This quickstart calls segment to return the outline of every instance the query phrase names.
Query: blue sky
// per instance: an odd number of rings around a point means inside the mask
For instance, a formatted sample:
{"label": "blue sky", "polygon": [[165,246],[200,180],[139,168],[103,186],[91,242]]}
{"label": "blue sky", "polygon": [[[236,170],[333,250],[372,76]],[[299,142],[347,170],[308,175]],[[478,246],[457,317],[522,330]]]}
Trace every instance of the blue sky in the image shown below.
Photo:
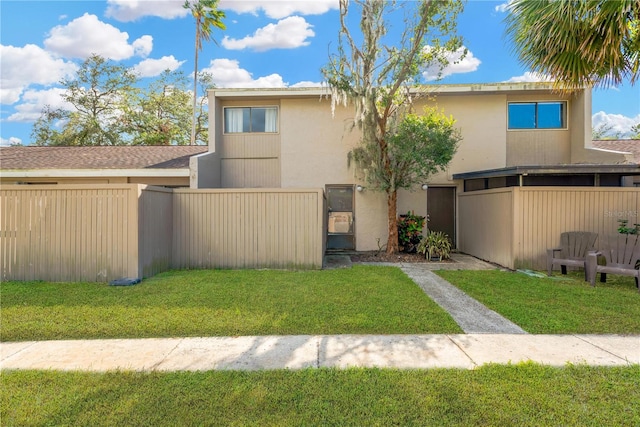
{"label": "blue sky", "polygon": [[[91,54],[95,53],[134,69],[142,76],[154,77],[165,69],[180,69],[189,75],[193,72],[194,42],[194,20],[182,6],[184,0],[28,1],[1,0],[0,5],[0,96],[2,103],[0,122],[0,144],[29,143],[31,128],[45,105],[61,106],[59,80],[72,77],[79,64]],[[200,54],[199,68],[212,74],[217,87],[282,87],[319,85],[322,81],[320,68],[326,63],[330,46],[335,46],[338,30],[338,0],[221,0],[219,6],[226,14],[227,30],[214,32],[218,45],[209,42]],[[504,35],[505,1],[489,1],[469,0],[458,22],[458,30],[469,53],[461,62],[444,70],[443,83],[488,83],[538,80],[519,64]],[[640,120],[640,86],[627,84],[607,90],[595,90],[593,94],[593,126],[608,122],[616,131],[624,132]]]}

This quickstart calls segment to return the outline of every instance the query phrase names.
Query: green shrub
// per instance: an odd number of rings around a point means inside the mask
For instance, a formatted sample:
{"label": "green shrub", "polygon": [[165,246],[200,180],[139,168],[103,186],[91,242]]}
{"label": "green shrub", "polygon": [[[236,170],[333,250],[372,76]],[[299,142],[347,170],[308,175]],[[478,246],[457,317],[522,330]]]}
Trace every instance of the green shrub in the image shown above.
{"label": "green shrub", "polygon": [[417,252],[425,255],[429,259],[437,258],[441,261],[450,257],[452,246],[451,241],[446,233],[439,231],[440,232],[429,231],[426,236],[422,239],[417,248]]}
{"label": "green shrub", "polygon": [[628,220],[624,219],[620,219],[618,220],[619,226],[617,230],[620,234],[638,234],[640,230],[640,224],[633,224],[633,227],[628,226]]}
{"label": "green shrub", "polygon": [[403,252],[411,253],[416,251],[417,246],[420,242],[423,236],[422,235],[426,220],[425,216],[416,215],[409,211],[406,215],[400,215],[397,226],[398,228],[398,242]]}

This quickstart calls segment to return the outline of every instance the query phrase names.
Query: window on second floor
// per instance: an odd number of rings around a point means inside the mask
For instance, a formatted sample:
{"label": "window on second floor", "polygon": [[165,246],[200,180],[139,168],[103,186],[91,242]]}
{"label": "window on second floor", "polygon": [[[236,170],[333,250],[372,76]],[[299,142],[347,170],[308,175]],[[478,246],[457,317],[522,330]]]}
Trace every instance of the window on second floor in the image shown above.
{"label": "window on second floor", "polygon": [[277,132],[278,112],[277,107],[228,107],[224,109],[224,133],[273,133]]}
{"label": "window on second floor", "polygon": [[566,129],[566,125],[567,105],[566,101],[558,101],[554,102],[513,102],[508,104],[508,129]]}

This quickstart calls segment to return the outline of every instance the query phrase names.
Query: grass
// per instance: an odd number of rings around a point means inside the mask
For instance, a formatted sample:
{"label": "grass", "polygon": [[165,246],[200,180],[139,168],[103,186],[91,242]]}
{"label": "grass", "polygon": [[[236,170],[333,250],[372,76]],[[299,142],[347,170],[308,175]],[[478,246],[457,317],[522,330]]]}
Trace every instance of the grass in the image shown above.
{"label": "grass", "polygon": [[84,283],[2,282],[0,305],[0,319],[2,326],[2,341],[103,338],[130,338],[149,337],[317,334],[374,334],[457,333],[462,332],[452,318],[425,295],[422,290],[396,267],[353,266],[355,268],[317,271],[196,270],[166,272],[130,287],[115,287],[104,284]]}
{"label": "grass", "polygon": [[163,426],[184,425],[266,426],[311,425],[415,425],[428,426],[510,425],[527,426],[554,425],[571,426],[640,425],[640,366],[610,368],[569,365],[563,368],[547,367],[528,363],[502,366],[487,365],[475,370],[424,370],[332,369],[289,371],[229,371],[154,373],[126,372],[94,373],[44,371],[5,371],[2,375],[1,419],[4,426],[27,425],[143,425]]}
{"label": "grass", "polygon": [[[172,425],[429,425],[465,426],[469,425],[570,426],[640,425],[640,365],[624,367],[593,367],[573,364],[560,368],[525,363],[513,365],[486,365],[474,370],[310,369],[297,371],[119,372],[2,371],[0,375],[0,417],[3,425]],[[133,287],[112,287],[102,284],[78,283],[4,282],[1,289],[0,314],[3,341],[86,338],[292,334],[389,333],[461,333],[449,315],[440,310],[399,268],[356,266],[352,269],[303,272],[280,271],[173,271],[155,277]],[[591,288],[575,273],[564,279],[537,278],[498,271],[442,271],[437,273],[532,333],[640,333],[640,297],[633,283],[611,277],[611,283]]]}
{"label": "grass", "polygon": [[571,272],[564,278],[558,274],[551,278],[532,277],[522,273],[494,270],[489,271],[437,271],[439,275],[485,305],[517,324],[529,333],[540,334],[640,334],[640,294],[635,286],[634,279],[630,277],[609,275],[606,285],[596,282],[596,287],[592,287],[584,281],[582,272]]}

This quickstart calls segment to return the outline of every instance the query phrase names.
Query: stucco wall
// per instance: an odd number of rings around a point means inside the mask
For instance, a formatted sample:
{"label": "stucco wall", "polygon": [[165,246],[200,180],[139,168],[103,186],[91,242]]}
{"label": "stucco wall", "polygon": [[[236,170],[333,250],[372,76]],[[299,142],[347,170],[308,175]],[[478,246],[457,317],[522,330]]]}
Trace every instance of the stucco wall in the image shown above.
{"label": "stucco wall", "polygon": [[220,159],[216,152],[210,152],[191,157],[190,160],[190,188],[219,188],[221,184]]}
{"label": "stucco wall", "polygon": [[424,105],[434,105],[443,110],[445,114],[452,115],[456,121],[456,127],[461,131],[463,139],[460,141],[456,155],[445,172],[437,174],[429,180],[429,184],[452,184],[451,174],[506,167],[506,96],[502,94],[491,95],[485,94],[444,94],[435,97],[433,101],[420,102],[415,111],[420,112]]}
{"label": "stucco wall", "polygon": [[281,183],[283,188],[294,187],[314,187],[342,183],[355,183],[354,171],[349,169],[347,163],[347,153],[359,142],[359,130],[353,129],[353,108],[338,107],[332,117],[330,102],[327,98],[313,97],[301,99],[282,99],[280,114],[281,142]]}

